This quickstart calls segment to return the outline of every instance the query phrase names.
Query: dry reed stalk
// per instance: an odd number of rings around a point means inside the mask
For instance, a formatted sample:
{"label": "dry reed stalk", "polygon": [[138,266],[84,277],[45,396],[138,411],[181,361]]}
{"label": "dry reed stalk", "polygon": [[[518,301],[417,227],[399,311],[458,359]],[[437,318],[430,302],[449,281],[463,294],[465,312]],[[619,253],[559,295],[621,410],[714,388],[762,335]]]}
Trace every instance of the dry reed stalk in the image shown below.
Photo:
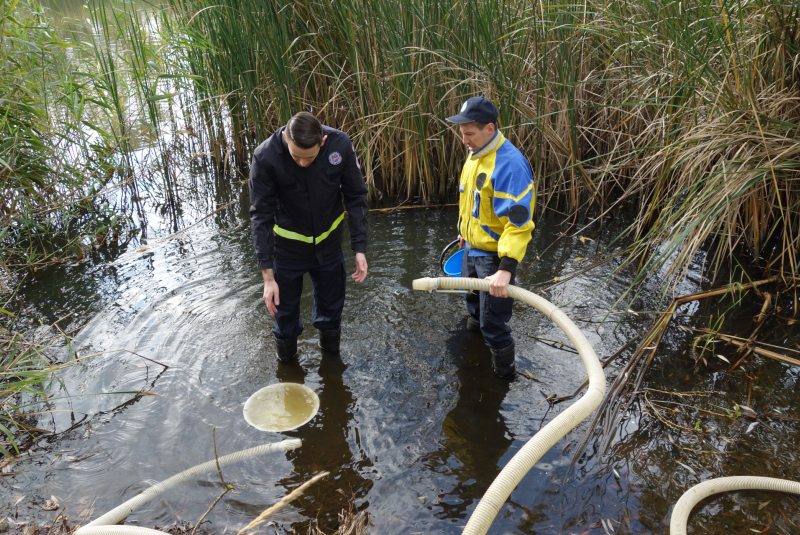
{"label": "dry reed stalk", "polygon": [[215,434],[216,428],[212,428],[212,442],[217,470],[221,483],[224,488],[223,492],[220,494],[196,523],[190,535],[195,535],[199,527],[214,508],[228,492],[234,489],[234,486],[225,481],[220,467],[218,454],[216,446]]}
{"label": "dry reed stalk", "polygon": [[771,306],[773,297],[771,293],[764,292],[764,302],[758,316],[757,315],[756,322],[761,323],[766,317],[767,312]]}
{"label": "dry reed stalk", "polygon": [[308,480],[299,487],[283,498],[278,502],[261,513],[257,518],[252,521],[244,528],[237,533],[237,535],[242,535],[247,531],[255,528],[265,522],[268,517],[284,507],[294,500],[302,495],[305,491],[308,488],[319,480],[329,475],[329,472],[323,472]]}
{"label": "dry reed stalk", "polygon": [[[800,360],[791,358],[781,354],[752,345],[753,344],[751,340],[740,340],[734,337],[718,333],[714,333],[714,337],[718,338],[721,340],[749,350],[756,354],[796,366],[800,366]],[[736,366],[734,365],[729,372]]]}
{"label": "dry reed stalk", "polygon": [[[335,535],[367,535],[369,526],[373,526],[370,519],[370,515],[368,511],[358,512],[355,503],[356,497],[353,495],[348,498],[347,494],[341,489],[337,489],[337,493],[341,494],[348,502],[348,507],[340,512],[338,516],[339,525]],[[307,531],[307,535],[326,535],[317,525],[311,524]]]}
{"label": "dry reed stalk", "polygon": [[430,208],[435,208],[440,209],[444,207],[448,207],[457,206],[454,202],[449,204],[429,204],[417,205],[399,206],[388,208],[369,209],[369,212],[388,213],[392,213],[399,210],[419,209]]}

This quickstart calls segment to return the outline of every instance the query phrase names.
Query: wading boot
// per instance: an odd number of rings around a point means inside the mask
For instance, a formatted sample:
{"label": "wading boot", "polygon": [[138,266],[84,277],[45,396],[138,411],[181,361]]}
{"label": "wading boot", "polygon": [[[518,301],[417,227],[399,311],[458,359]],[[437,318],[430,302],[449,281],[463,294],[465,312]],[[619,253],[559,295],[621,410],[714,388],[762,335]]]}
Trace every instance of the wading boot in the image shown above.
{"label": "wading boot", "polygon": [[477,333],[481,333],[480,326],[480,319],[473,317],[470,313],[467,317],[466,327],[468,331]]}
{"label": "wading boot", "polygon": [[297,338],[291,338],[283,339],[275,337],[278,360],[284,363],[288,363],[295,359],[298,355],[297,346]]}
{"label": "wading boot", "polygon": [[514,360],[515,362],[515,345],[513,341],[509,346],[500,349],[490,348],[490,350],[492,357],[492,366],[495,373],[497,375],[501,378],[510,380],[514,378],[516,370]]}
{"label": "wading boot", "polygon": [[318,344],[321,349],[333,354],[338,354],[340,351],[340,341],[341,327],[337,329],[319,329],[320,336]]}

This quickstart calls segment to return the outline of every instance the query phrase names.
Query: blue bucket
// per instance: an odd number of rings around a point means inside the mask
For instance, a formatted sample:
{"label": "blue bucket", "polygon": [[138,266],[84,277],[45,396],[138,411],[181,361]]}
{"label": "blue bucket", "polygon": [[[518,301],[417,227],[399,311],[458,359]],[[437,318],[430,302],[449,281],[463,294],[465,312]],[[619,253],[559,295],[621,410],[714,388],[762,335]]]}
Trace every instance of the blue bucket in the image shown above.
{"label": "blue bucket", "polygon": [[446,275],[450,277],[460,277],[464,250],[460,249],[447,259],[444,264],[442,268]]}

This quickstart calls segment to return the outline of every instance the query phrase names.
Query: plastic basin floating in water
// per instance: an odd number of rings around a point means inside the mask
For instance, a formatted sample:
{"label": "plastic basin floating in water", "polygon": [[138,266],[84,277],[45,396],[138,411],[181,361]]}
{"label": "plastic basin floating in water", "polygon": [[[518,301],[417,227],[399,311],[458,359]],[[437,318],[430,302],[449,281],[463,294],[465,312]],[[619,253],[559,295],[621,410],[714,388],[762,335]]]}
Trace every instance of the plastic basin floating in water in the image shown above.
{"label": "plastic basin floating in water", "polygon": [[291,430],[303,425],[312,419],[319,409],[319,398],[316,393],[305,385],[293,383],[277,383],[261,389],[251,395],[245,403],[243,411],[246,422],[259,430],[278,432]]}
{"label": "plastic basin floating in water", "polygon": [[462,257],[463,259],[464,250],[460,249],[446,260],[444,264],[443,269],[446,275],[450,277],[460,277],[461,275]]}

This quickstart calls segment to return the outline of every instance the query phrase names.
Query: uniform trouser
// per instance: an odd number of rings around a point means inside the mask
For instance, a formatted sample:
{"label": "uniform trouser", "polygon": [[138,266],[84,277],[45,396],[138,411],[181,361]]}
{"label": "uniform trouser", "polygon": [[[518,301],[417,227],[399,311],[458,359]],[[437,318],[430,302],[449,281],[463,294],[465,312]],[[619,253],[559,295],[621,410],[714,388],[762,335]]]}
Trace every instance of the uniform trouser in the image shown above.
{"label": "uniform trouser", "polygon": [[[480,328],[485,340],[486,345],[494,349],[502,349],[512,343],[511,330],[507,323],[511,319],[513,299],[493,297],[489,292],[470,292],[466,297],[466,304],[469,314],[480,321]],[[469,256],[466,250],[462,262],[462,276],[482,279],[494,274],[498,269],[500,258],[496,256]],[[510,284],[514,284],[516,275],[512,275]]]}
{"label": "uniform trouser", "polygon": [[308,272],[312,281],[314,300],[312,312],[312,325],[321,330],[339,329],[341,323],[345,294],[346,273],[343,252],[340,250],[321,265],[316,258],[304,260],[275,257],[273,266],[275,279],[278,285],[280,303],[277,307],[273,332],[278,339],[296,338],[303,332],[303,325],[300,320],[300,303],[303,287],[303,276]]}

